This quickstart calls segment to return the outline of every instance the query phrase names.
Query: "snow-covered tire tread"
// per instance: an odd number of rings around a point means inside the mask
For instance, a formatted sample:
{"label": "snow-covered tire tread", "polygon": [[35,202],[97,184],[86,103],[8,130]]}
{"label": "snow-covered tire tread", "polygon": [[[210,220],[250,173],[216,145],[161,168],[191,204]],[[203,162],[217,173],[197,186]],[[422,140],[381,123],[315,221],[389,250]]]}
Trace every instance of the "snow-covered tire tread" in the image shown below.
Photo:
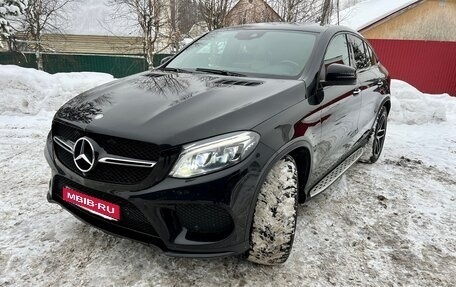
{"label": "snow-covered tire tread", "polygon": [[296,164],[294,160],[291,156],[286,156],[277,162],[269,172],[263,184],[258,197],[251,231],[250,246],[247,259],[256,263],[268,265],[275,265],[283,263],[287,260],[291,251],[296,227],[298,195],[298,173]]}

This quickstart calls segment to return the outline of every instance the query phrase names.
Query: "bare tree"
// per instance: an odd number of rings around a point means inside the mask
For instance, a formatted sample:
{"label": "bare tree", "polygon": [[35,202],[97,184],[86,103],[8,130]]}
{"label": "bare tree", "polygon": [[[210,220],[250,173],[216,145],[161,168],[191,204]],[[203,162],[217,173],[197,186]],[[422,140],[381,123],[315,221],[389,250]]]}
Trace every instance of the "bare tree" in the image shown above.
{"label": "bare tree", "polygon": [[338,0],[336,0],[336,6],[335,8],[337,16],[337,25],[340,25],[340,1]]}
{"label": "bare tree", "polygon": [[178,29],[183,35],[189,32],[193,25],[202,20],[198,8],[198,4],[196,0],[177,0],[177,23]]}
{"label": "bare tree", "polygon": [[268,3],[279,15],[283,20],[285,22],[295,23],[298,22],[306,22],[315,21],[316,18],[321,5],[320,4],[321,0],[269,0]]}
{"label": "bare tree", "polygon": [[28,6],[25,10],[24,16],[17,20],[18,24],[17,31],[23,34],[25,41],[28,45],[28,47],[35,51],[37,67],[39,70],[43,70],[43,65],[42,52],[51,48],[48,44],[43,42],[43,33],[61,33],[61,28],[67,19],[64,7],[66,6],[74,0],[28,0]]}
{"label": "bare tree", "polygon": [[[114,17],[119,18],[123,18],[135,21],[139,27],[142,40],[143,54],[149,66],[153,65],[153,55],[162,51],[168,47],[172,37],[177,37],[176,32],[171,24],[171,8],[170,1],[162,0],[112,0],[112,4],[116,5],[116,11]],[[173,0],[171,4],[175,3]]]}
{"label": "bare tree", "polygon": [[199,10],[203,19],[207,24],[209,31],[224,27],[226,24],[226,17],[232,6],[234,0],[199,0],[198,4]]}
{"label": "bare tree", "polygon": [[352,7],[353,6],[360,2],[365,1],[363,0],[343,0],[345,1],[341,1],[340,6],[340,8],[341,10]]}
{"label": "bare tree", "polygon": [[332,0],[324,0],[323,5],[321,10],[320,25],[324,25],[329,23],[330,21],[331,14],[332,10]]}

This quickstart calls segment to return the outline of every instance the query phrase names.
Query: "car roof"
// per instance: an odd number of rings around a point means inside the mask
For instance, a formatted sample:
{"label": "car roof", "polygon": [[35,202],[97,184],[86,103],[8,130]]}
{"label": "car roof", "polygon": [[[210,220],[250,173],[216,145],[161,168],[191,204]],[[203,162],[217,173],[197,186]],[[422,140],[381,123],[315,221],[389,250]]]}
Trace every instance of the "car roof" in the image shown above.
{"label": "car roof", "polygon": [[335,33],[341,31],[345,31],[356,32],[349,28],[344,26],[332,25],[326,25],[322,26],[316,23],[304,23],[300,24],[280,22],[272,22],[270,23],[261,23],[247,24],[229,27],[223,28],[220,30],[226,30],[249,29],[255,29],[278,30],[284,30],[303,31],[317,33],[322,33],[330,30],[331,32]]}

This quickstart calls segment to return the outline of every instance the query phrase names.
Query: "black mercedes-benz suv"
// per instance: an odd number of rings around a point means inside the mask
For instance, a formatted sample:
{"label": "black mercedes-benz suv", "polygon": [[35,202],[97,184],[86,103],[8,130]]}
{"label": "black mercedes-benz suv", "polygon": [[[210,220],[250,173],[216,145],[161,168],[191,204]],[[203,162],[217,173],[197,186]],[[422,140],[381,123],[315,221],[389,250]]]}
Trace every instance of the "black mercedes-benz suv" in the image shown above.
{"label": "black mercedes-benz suv", "polygon": [[207,33],[174,56],[164,60],[158,68],[111,82],[88,91],[74,98],[61,107],[56,114],[46,143],[45,156],[52,170],[48,201],[57,203],[80,219],[107,232],[157,246],[171,256],[208,257],[245,254],[249,260],[264,264],[276,264],[285,262],[291,250],[296,226],[297,204],[309,199],[324,190],[356,161],[375,162],[382,151],[390,106],[390,78],[370,45],[361,35],[347,28],[336,26],[277,24],[256,24],[223,29]]}

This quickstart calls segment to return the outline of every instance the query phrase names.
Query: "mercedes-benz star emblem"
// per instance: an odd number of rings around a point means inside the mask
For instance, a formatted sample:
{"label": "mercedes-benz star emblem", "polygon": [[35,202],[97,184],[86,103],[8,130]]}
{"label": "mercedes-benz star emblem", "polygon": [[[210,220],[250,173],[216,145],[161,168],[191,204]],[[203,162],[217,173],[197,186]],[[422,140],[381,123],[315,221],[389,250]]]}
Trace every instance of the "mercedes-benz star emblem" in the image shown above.
{"label": "mercedes-benz star emblem", "polygon": [[89,139],[84,137],[78,139],[75,143],[73,152],[73,156],[74,162],[77,168],[81,171],[85,173],[90,171],[94,167],[95,163],[95,151],[93,145]]}

